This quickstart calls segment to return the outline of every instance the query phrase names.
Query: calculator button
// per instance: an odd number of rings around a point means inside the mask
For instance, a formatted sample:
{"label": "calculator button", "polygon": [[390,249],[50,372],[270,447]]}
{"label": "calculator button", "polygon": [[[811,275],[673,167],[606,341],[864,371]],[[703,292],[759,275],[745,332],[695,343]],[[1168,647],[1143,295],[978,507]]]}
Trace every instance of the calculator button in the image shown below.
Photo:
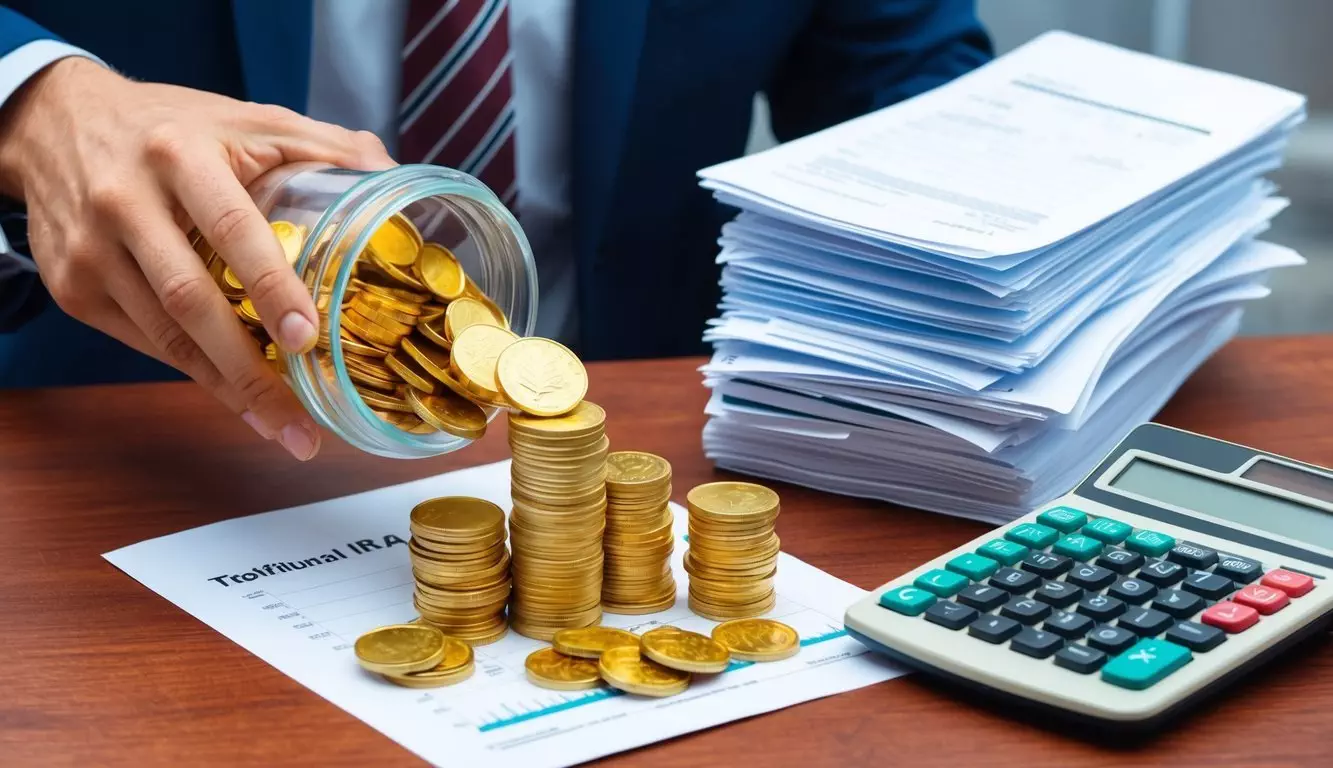
{"label": "calculator button", "polygon": [[1200,595],[1206,598],[1216,600],[1226,596],[1234,589],[1234,583],[1229,579],[1207,571],[1195,571],[1185,578],[1181,585],[1182,588]]}
{"label": "calculator button", "polygon": [[1165,534],[1146,530],[1138,530],[1126,540],[1125,547],[1152,557],[1160,557],[1174,547],[1176,543],[1174,538]]}
{"label": "calculator button", "polygon": [[1144,556],[1136,552],[1120,549],[1111,549],[1106,551],[1097,559],[1096,564],[1123,575],[1127,574],[1140,566],[1144,561]]}
{"label": "calculator button", "polygon": [[1251,583],[1262,574],[1262,566],[1257,562],[1236,556],[1230,555],[1222,555],[1218,564],[1214,569],[1214,572],[1227,577],[1238,583],[1245,584]]}
{"label": "calculator button", "polygon": [[937,601],[936,596],[922,589],[909,586],[904,586],[891,589],[882,594],[879,602],[882,606],[899,613],[909,616],[916,616],[920,614]]}
{"label": "calculator button", "polygon": [[1107,656],[1102,651],[1075,644],[1068,644],[1055,655],[1054,661],[1057,666],[1082,674],[1088,674],[1097,670],[1106,662]]}
{"label": "calculator button", "polygon": [[1187,542],[1180,542],[1167,553],[1167,559],[1171,561],[1193,569],[1207,569],[1218,563],[1218,553],[1214,550]]}
{"label": "calculator button", "polygon": [[1102,669],[1101,675],[1103,680],[1115,685],[1134,690],[1146,689],[1178,670],[1193,658],[1189,648],[1164,640],[1156,639],[1143,639],[1127,651],[1112,659]]}
{"label": "calculator button", "polygon": [[1070,558],[1059,555],[1041,552],[1032,552],[1027,555],[1020,564],[1022,569],[1048,578],[1053,578],[1069,570],[1073,563]]}
{"label": "calculator button", "polygon": [[1161,593],[1153,600],[1152,607],[1165,612],[1177,618],[1188,618],[1205,607],[1205,601],[1196,594],[1179,590],[1166,590]]}
{"label": "calculator button", "polygon": [[977,554],[996,560],[1006,566],[1011,566],[1023,558],[1029,551],[1027,547],[1001,539],[993,539],[975,550]]}
{"label": "calculator button", "polygon": [[918,577],[914,582],[914,586],[928,591],[939,597],[950,597],[957,593],[969,583],[967,578],[956,573],[940,569],[933,569]]}
{"label": "calculator button", "polygon": [[1223,601],[1214,604],[1205,610],[1199,618],[1202,623],[1217,627],[1230,634],[1235,634],[1250,628],[1258,622],[1259,616],[1255,609],[1229,601]]}
{"label": "calculator button", "polygon": [[1252,607],[1262,615],[1270,615],[1285,607],[1290,601],[1288,594],[1280,589],[1259,585],[1247,585],[1231,598],[1234,602]]}
{"label": "calculator button", "polygon": [[1065,582],[1047,580],[1033,594],[1034,598],[1058,608],[1064,608],[1076,602],[1083,595],[1083,589]]}
{"label": "calculator button", "polygon": [[1130,604],[1142,604],[1156,595],[1158,591],[1157,587],[1143,580],[1132,578],[1121,578],[1106,591],[1108,595],[1122,600]]}
{"label": "calculator button", "polygon": [[1062,638],[1054,634],[1027,627],[1022,630],[1013,640],[1010,646],[1011,650],[1029,656],[1040,659],[1047,658],[1060,649],[1064,642]]}
{"label": "calculator button", "polygon": [[1141,636],[1151,637],[1162,633],[1173,624],[1173,619],[1165,613],[1149,608],[1132,608],[1119,619],[1118,626],[1125,628]]}
{"label": "calculator button", "polygon": [[1093,629],[1087,638],[1088,645],[1110,654],[1117,654],[1132,646],[1138,638],[1136,634],[1126,629],[1106,625],[1102,625]]}
{"label": "calculator button", "polygon": [[1220,645],[1226,638],[1223,631],[1215,627],[1188,621],[1178,623],[1165,634],[1165,639],[1184,646],[1195,652],[1206,652]]}
{"label": "calculator button", "polygon": [[1178,564],[1161,560],[1153,560],[1146,563],[1140,570],[1136,577],[1162,587],[1171,586],[1185,577],[1186,569]]}
{"label": "calculator button", "polygon": [[1005,603],[1009,598],[1008,593],[996,587],[982,584],[973,584],[961,590],[955,598],[958,602],[984,612],[989,611]]}
{"label": "calculator button", "polygon": [[1064,536],[1052,546],[1053,553],[1064,555],[1080,561],[1089,560],[1098,555],[1103,547],[1102,541],[1080,534]]}
{"label": "calculator button", "polygon": [[1054,542],[1060,535],[1056,529],[1044,525],[1033,523],[1024,523],[1008,530],[1005,534],[1005,538],[1013,542],[1035,549],[1044,549]]}
{"label": "calculator button", "polygon": [[1118,544],[1125,540],[1132,530],[1132,526],[1125,523],[1107,518],[1099,518],[1084,526],[1083,533],[1107,544]]}
{"label": "calculator button", "polygon": [[1012,593],[1022,593],[1033,589],[1037,584],[1040,578],[1033,574],[1007,567],[999,570],[990,578],[989,583],[994,586]]}
{"label": "calculator button", "polygon": [[1088,518],[1085,513],[1074,508],[1062,506],[1050,509],[1040,514],[1036,520],[1040,523],[1056,529],[1063,533],[1070,533],[1077,530],[1085,524]]}
{"label": "calculator button", "polygon": [[998,562],[990,558],[970,553],[957,556],[947,562],[945,567],[949,570],[962,575],[974,581],[981,581],[995,572],[999,566]]}
{"label": "calculator button", "polygon": [[1015,598],[1006,603],[1000,610],[1001,615],[1028,625],[1036,624],[1049,615],[1052,609],[1048,604],[1029,598]]}
{"label": "calculator button", "polygon": [[1095,565],[1081,564],[1074,567],[1066,577],[1068,582],[1092,591],[1100,590],[1114,581],[1116,575],[1109,570]]}
{"label": "calculator button", "polygon": [[947,601],[938,601],[927,609],[923,615],[926,620],[952,630],[958,630],[974,621],[978,614],[975,609]]}
{"label": "calculator button", "polygon": [[1003,642],[1018,633],[1022,625],[1016,621],[1002,616],[982,615],[969,626],[968,633],[972,636],[990,643],[997,644]]}
{"label": "calculator button", "polygon": [[1082,637],[1092,625],[1092,620],[1086,616],[1075,613],[1063,611],[1055,611],[1043,626],[1044,630],[1058,634],[1070,639]]}
{"label": "calculator button", "polygon": [[1122,601],[1103,595],[1089,595],[1081,599],[1077,607],[1077,611],[1098,621],[1106,621],[1119,615],[1125,611],[1126,607]]}
{"label": "calculator button", "polygon": [[1314,581],[1310,576],[1282,569],[1274,569],[1263,576],[1261,583],[1267,586],[1278,588],[1285,592],[1291,597],[1300,597],[1311,591],[1314,587]]}

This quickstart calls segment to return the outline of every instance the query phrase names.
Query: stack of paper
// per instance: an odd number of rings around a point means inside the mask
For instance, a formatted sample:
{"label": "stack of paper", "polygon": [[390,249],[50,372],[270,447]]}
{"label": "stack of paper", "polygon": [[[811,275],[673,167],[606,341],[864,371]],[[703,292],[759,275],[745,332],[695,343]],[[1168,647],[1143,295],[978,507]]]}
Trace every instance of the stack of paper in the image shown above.
{"label": "stack of paper", "polygon": [[800,140],[700,172],[705,187],[742,212],[721,232],[722,312],[705,333],[717,352],[703,370],[712,390],[704,449],[720,466],[836,492],[1000,522],[1066,492],[1134,425],[1151,417],[1192,371],[1237,331],[1242,302],[1265,296],[1268,271],[1304,262],[1291,250],[1254,239],[1287,204],[1261,176],[1279,165],[1287,135],[1304,117],[1304,98],[1282,89],[1139,54],[1063,33],[1050,33],[946,87]]}

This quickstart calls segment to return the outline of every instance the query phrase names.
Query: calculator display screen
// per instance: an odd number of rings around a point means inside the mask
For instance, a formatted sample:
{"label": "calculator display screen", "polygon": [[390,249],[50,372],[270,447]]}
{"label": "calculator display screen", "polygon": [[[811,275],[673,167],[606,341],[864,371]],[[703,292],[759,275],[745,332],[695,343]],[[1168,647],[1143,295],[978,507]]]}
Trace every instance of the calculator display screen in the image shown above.
{"label": "calculator display screen", "polygon": [[1333,549],[1333,515],[1315,507],[1143,459],[1135,459],[1110,483],[1110,487],[1215,517],[1232,521],[1325,548]]}

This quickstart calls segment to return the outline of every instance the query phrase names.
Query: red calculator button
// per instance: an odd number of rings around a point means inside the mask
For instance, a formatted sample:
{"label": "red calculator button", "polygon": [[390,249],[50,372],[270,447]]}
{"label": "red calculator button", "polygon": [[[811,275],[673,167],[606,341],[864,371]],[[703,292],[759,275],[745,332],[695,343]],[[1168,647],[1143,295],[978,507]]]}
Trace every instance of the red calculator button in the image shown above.
{"label": "red calculator button", "polygon": [[1203,623],[1218,627],[1228,633],[1233,634],[1241,632],[1256,624],[1259,619],[1259,613],[1253,608],[1228,601],[1221,601],[1211,606],[1203,612],[1200,619]]}
{"label": "red calculator button", "polygon": [[1310,576],[1281,569],[1276,569],[1267,573],[1260,581],[1264,585],[1280,589],[1291,597],[1300,597],[1311,591],[1314,586],[1314,580]]}
{"label": "red calculator button", "polygon": [[1245,587],[1232,598],[1237,603],[1252,607],[1261,614],[1269,616],[1289,604],[1289,598],[1287,593],[1280,589],[1252,584]]}

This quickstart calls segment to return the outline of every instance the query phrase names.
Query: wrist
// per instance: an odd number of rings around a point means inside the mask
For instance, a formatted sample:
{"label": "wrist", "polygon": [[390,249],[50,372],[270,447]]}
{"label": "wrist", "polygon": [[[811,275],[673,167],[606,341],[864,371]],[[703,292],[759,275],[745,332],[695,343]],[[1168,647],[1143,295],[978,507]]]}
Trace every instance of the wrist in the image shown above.
{"label": "wrist", "polygon": [[49,139],[60,127],[61,121],[59,117],[66,82],[72,79],[109,72],[103,65],[81,56],[69,56],[52,62],[34,74],[8,98],[0,109],[0,193],[18,199],[22,199],[27,169],[34,159],[35,141],[44,136]]}

